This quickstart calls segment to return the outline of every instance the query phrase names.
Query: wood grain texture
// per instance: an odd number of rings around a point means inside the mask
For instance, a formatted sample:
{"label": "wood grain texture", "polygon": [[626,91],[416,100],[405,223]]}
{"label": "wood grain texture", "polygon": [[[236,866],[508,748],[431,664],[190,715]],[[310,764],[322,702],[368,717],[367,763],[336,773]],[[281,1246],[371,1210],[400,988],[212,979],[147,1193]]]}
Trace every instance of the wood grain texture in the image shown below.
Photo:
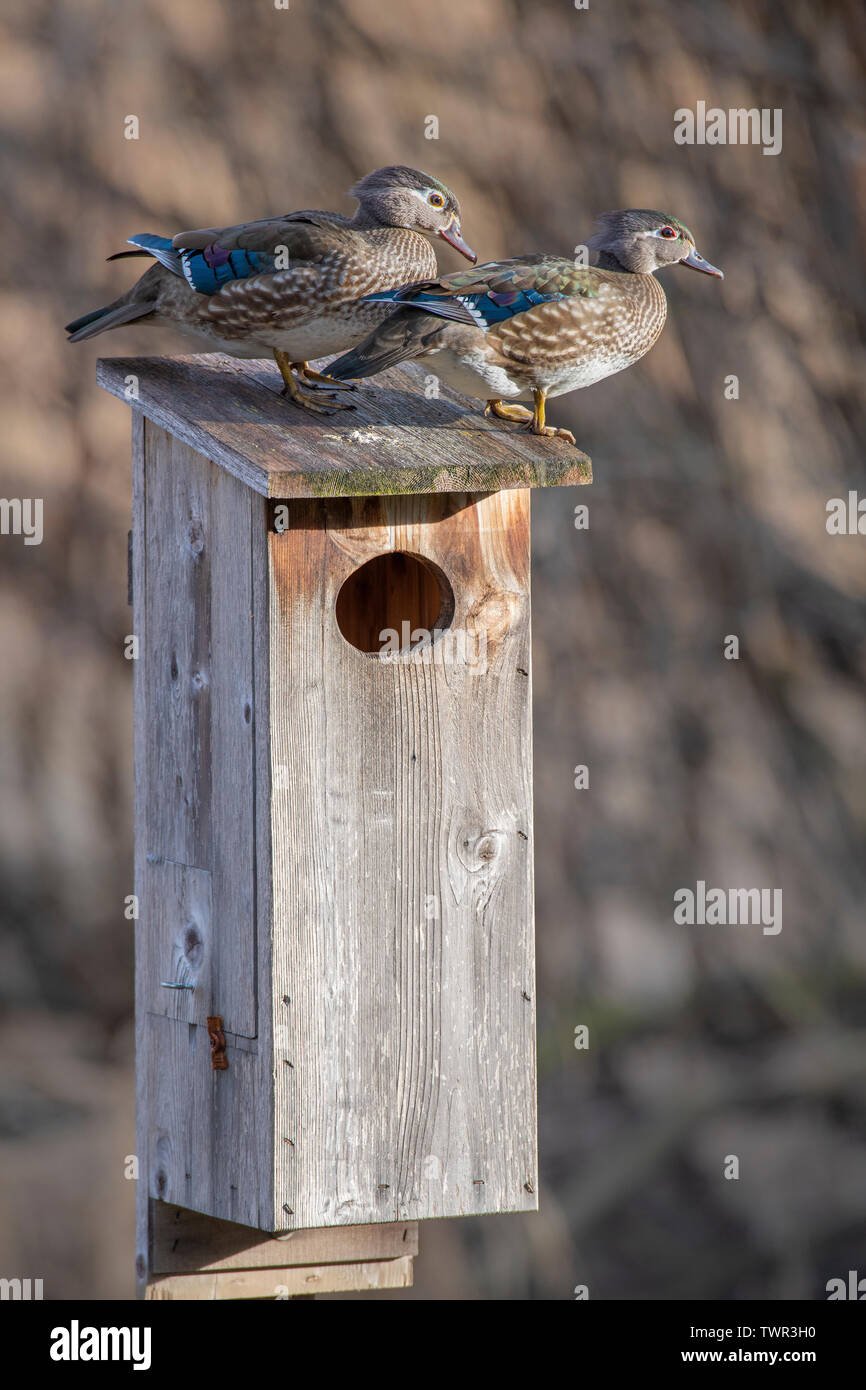
{"label": "wood grain texture", "polygon": [[[536,1208],[528,490],[481,495],[402,497],[289,503],[287,531],[271,535],[271,732],[277,1225],[291,1229]],[[342,639],[336,621],[336,594],[361,563],[393,550],[420,556],[443,571],[454,593],[454,622],[443,638],[391,663],[364,654]]]}
{"label": "wood grain texture", "polygon": [[257,934],[258,1067],[256,1072],[258,1092],[256,1134],[259,1147],[257,1170],[259,1218],[250,1224],[271,1231],[277,1229],[275,1191],[276,1152],[283,1139],[276,1134],[274,1071],[274,1028],[277,998],[273,978],[272,874],[271,855],[271,767],[270,712],[271,689],[269,608],[270,604],[268,539],[269,505],[263,497],[251,496],[253,642],[254,752],[253,790],[254,838],[254,876]]}
{"label": "wood grain texture", "polygon": [[197,466],[206,468],[210,482],[210,526],[212,554],[210,620],[211,650],[211,866],[215,912],[213,932],[217,948],[214,957],[213,1012],[223,1016],[225,1031],[253,1037],[257,1032],[257,973],[256,950],[254,727],[255,713],[253,665],[254,625],[252,590],[252,507],[259,499],[236,479],[199,458]]}
{"label": "wood grain texture", "polygon": [[484,419],[479,405],[441,386],[438,397],[428,399],[424,390],[432,369],[409,363],[382,374],[350,397],[357,408],[322,418],[301,410],[280,396],[281,382],[275,363],[245,361],[216,354],[173,358],[109,358],[98,362],[98,383],[127,401],[129,376],[138,380],[139,399],[134,403],[146,417],[263,495],[274,497],[319,497],[441,492],[473,492],[534,486],[559,486],[591,482],[591,465],[587,456],[561,439],[534,437],[505,421]]}
{"label": "wood grain texture", "polygon": [[145,419],[139,411],[132,410],[132,496],[131,583],[133,606],[133,630],[139,642],[139,660],[134,663],[133,680],[134,732],[134,890],[139,906],[139,917],[135,923],[135,1023],[136,1153],[139,1164],[135,1206],[136,1228],[135,1276],[137,1298],[145,1297],[151,1261],[151,1234],[148,1174],[149,1135],[148,1095],[149,1088],[147,1034],[152,987],[145,959],[146,929],[140,913],[145,894],[147,809],[148,798],[146,664],[140,657],[147,645],[145,591],[146,513]]}
{"label": "wood grain texture", "polygon": [[262,1086],[259,1054],[227,1044],[228,1070],[213,1071],[207,1028],[150,1015],[141,1044],[147,1079],[143,1100],[147,1121],[146,1182],[150,1197],[249,1226],[268,1229],[271,1213],[261,1211],[259,1173],[267,1163],[268,1130],[265,1123],[269,1100],[267,1088]]}
{"label": "wood grain texture", "polygon": [[[146,1287],[153,1241],[149,1199],[164,1198],[252,1227],[273,1227],[273,1096],[270,1061],[259,1045],[258,970],[269,971],[269,923],[259,941],[255,771],[257,742],[267,739],[267,708],[258,728],[254,686],[254,650],[263,643],[254,612],[252,533],[255,506],[260,571],[265,562],[265,503],[242,484],[134,412],[133,624],[141,647],[135,673],[136,890],[141,908],[136,930],[137,1150],[140,1162],[136,1267],[141,1291]],[[206,1023],[208,1014],[222,1014],[228,1037],[229,1071],[213,1072]],[[195,991],[162,990],[163,979],[195,984]],[[267,632],[264,589],[259,579],[258,616]],[[270,1026],[270,1003],[264,1016],[266,1047]]]}
{"label": "wood grain texture", "polygon": [[[147,948],[144,952],[147,1006],[151,1013],[205,1026],[214,992],[215,955],[212,928],[212,875],[207,871],[168,861],[148,862],[144,873],[144,895]],[[193,985],[192,989],[174,989],[166,986],[172,984]]]}
{"label": "wood grain texture", "polygon": [[153,1238],[152,1273],[159,1274],[348,1263],[416,1256],[418,1252],[418,1224],[411,1222],[298,1231],[279,1238],[266,1237],[262,1232],[231,1222],[220,1221],[180,1207],[154,1201],[152,1210]]}
{"label": "wood grain texture", "polygon": [[285,1299],[298,1296],[334,1292],[362,1292],[411,1287],[413,1280],[413,1261],[411,1257],[368,1262],[207,1273],[158,1277],[148,1286],[147,1300],[184,1300]]}
{"label": "wood grain texture", "polygon": [[[145,638],[141,648],[145,674],[147,811],[144,831],[149,872],[146,896],[155,913],[147,933],[153,952],[148,964],[153,1012],[203,1023],[208,1014],[221,1014],[227,1032],[250,1037],[256,1034],[254,735],[251,495],[247,487],[147,421],[144,576]],[[169,866],[206,871],[212,881],[212,904],[204,930],[204,886],[196,893],[194,876]],[[194,983],[195,993],[161,988],[161,980]]]}
{"label": "wood grain texture", "polygon": [[210,604],[209,470],[204,460],[199,459],[183,443],[146,424],[146,548],[144,581],[146,640],[141,656],[146,674],[148,799],[146,833],[148,856],[203,869],[210,868],[211,759]]}

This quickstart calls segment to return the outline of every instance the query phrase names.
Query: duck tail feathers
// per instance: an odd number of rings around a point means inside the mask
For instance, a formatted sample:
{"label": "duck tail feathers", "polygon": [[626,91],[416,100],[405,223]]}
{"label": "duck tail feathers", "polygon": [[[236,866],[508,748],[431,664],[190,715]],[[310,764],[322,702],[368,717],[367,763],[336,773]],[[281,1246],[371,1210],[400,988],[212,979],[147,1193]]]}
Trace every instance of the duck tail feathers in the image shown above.
{"label": "duck tail feathers", "polygon": [[156,307],[155,302],[138,302],[114,303],[100,308],[73,321],[65,326],[69,336],[68,342],[81,342],[136,319],[150,314]]}
{"label": "duck tail feathers", "polygon": [[129,256],[139,254],[144,254],[152,256],[169,271],[179,276],[184,275],[181,253],[173,247],[171,239],[154,234],[144,233],[127,238],[128,244],[135,247],[136,251],[117,254],[121,256]]}
{"label": "duck tail feathers", "polygon": [[412,305],[402,305],[357,346],[328,366],[328,374],[341,380],[367,377],[377,374],[402,361],[413,359],[422,355],[435,345],[435,338],[444,326],[441,320],[419,312]]}

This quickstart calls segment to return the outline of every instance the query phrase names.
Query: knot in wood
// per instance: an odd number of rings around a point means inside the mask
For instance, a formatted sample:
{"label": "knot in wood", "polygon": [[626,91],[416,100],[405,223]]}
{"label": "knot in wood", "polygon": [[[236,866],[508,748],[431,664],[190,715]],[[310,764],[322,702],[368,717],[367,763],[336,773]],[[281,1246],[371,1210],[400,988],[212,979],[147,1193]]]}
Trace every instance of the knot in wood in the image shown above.
{"label": "knot in wood", "polygon": [[500,856],[503,850],[505,837],[503,833],[497,830],[466,829],[460,836],[460,857],[465,867],[471,871],[476,871],[492,865]]}
{"label": "knot in wood", "polygon": [[485,632],[489,651],[497,647],[517,619],[525,602],[521,594],[500,588],[489,587],[473,604],[467,616],[467,627],[472,631]]}
{"label": "knot in wood", "polygon": [[191,923],[185,928],[184,937],[184,956],[193,970],[197,970],[201,963],[204,950],[204,944],[199,929],[195,923]]}
{"label": "knot in wood", "polygon": [[197,562],[204,550],[204,529],[203,522],[198,518],[192,518],[187,529],[187,549]]}

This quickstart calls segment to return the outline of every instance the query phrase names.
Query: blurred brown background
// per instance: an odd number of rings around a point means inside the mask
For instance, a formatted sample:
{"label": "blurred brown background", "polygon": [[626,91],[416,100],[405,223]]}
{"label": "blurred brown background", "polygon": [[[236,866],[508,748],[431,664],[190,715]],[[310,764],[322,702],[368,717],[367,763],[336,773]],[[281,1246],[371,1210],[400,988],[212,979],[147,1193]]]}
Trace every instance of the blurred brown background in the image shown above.
{"label": "blurred brown background", "polygon": [[[593,1298],[818,1298],[828,1278],[866,1267],[866,1060],[864,538],[827,536],[825,502],[863,484],[863,452],[866,19],[859,3],[620,0],[579,11],[565,0],[291,0],[290,9],[224,0],[8,0],[0,70],[3,142],[2,495],[45,498],[44,544],[0,537],[0,900],[0,1165],[0,1275],[43,1277],[46,1297],[129,1297],[132,1289],[132,1188],[122,1171],[132,1149],[131,930],[122,902],[131,889],[131,670],[124,658],[130,411],[94,385],[97,355],[190,350],[144,325],[71,349],[61,326],[130,284],[136,265],[104,263],[130,233],[229,223],[307,206],[351,210],[343,190],[380,163],[409,162],[444,178],[463,201],[465,234],[484,259],[536,250],[570,254],[603,208],[654,206],[686,220],[725,283],[673,269],[664,278],[671,313],[660,343],[637,368],[552,406],[595,462],[592,489],[538,492],[533,500],[541,1215],[428,1224],[411,1296],[566,1299],[583,1282]],[[703,878],[712,885],[782,887],[784,930],[675,926],[672,893]],[[673,144],[673,111],[696,104],[783,108],[783,151]],[[590,531],[573,529],[575,503],[590,503]],[[740,636],[740,661],[722,659],[727,633]],[[740,1181],[722,1178],[726,1154],[740,1156]],[[572,1047],[579,1023],[592,1029],[588,1053]],[[590,767],[590,790],[573,789],[577,763]],[[739,376],[740,400],[724,399],[724,378]],[[140,140],[124,139],[126,115],[139,116]],[[423,138],[429,114],[439,117],[439,140]]]}

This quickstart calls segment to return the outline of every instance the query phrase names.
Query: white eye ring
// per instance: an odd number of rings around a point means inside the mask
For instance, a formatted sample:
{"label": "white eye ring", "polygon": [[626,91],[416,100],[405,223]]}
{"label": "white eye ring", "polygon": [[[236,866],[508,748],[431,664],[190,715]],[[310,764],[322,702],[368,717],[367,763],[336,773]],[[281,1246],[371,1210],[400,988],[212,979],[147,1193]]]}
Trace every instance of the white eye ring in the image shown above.
{"label": "white eye ring", "polygon": [[442,209],[445,205],[445,200],[442,194],[432,190],[427,196],[427,200],[430,205],[438,209]]}

